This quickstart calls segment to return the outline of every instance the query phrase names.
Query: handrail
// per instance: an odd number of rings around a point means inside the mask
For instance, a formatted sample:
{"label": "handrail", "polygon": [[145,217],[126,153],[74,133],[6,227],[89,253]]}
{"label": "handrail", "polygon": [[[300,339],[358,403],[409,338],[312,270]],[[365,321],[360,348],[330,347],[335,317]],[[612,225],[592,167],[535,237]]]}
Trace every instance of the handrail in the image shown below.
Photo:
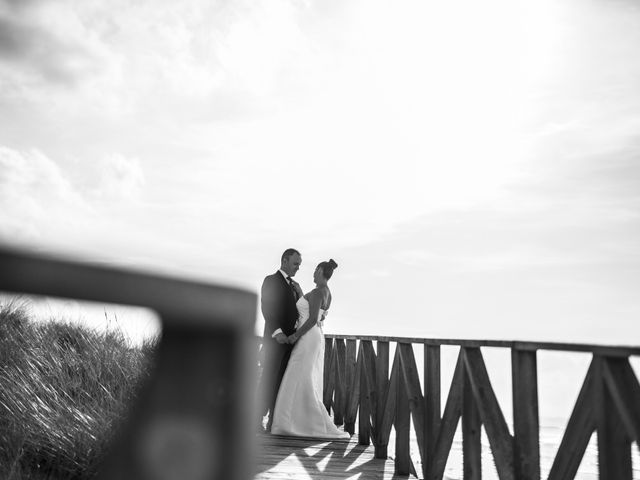
{"label": "handrail", "polygon": [[[629,356],[640,355],[640,347],[512,341],[434,339],[397,337],[338,335],[326,334],[325,339],[324,402],[327,409],[333,411],[334,422],[353,434],[358,419],[358,441],[365,446],[373,442],[376,458],[386,458],[391,427],[396,431],[395,465],[396,474],[417,474],[409,449],[411,415],[422,465],[422,476],[429,480],[442,480],[458,422],[462,422],[463,468],[465,480],[480,479],[482,475],[480,432],[485,427],[500,480],[541,480],[537,370],[537,350],[548,350],[592,353],[592,360],[547,480],[565,480],[574,478],[593,431],[598,431],[599,479],[632,480],[631,442],[640,440],[640,384],[629,362]],[[511,352],[513,411],[513,433],[511,433],[490,381],[481,350],[482,346],[508,348]],[[443,412],[441,408],[441,345],[459,347],[458,358]],[[420,383],[413,349],[414,343],[424,347],[424,386]],[[389,373],[390,342],[396,342],[395,356]]]}
{"label": "handrail", "polygon": [[[156,349],[154,370],[138,396],[138,403],[131,408],[128,425],[122,427],[112,445],[110,456],[101,469],[100,478],[104,480],[131,478],[143,480],[170,478],[249,479],[253,472],[247,458],[253,448],[251,416],[256,356],[251,340],[254,328],[257,297],[255,293],[218,285],[212,285],[41,255],[0,247],[0,291],[51,296],[146,307],[154,310],[161,319],[163,327],[160,342]],[[200,448],[175,448],[196,442]]]}
{"label": "handrail", "polygon": [[487,347],[514,348],[520,350],[541,350],[598,353],[604,355],[621,356],[640,356],[640,347],[625,345],[611,345],[568,343],[535,341],[497,340],[453,339],[428,338],[362,335],[325,334],[326,338],[349,340],[381,341],[388,342],[420,344],[438,346]]}

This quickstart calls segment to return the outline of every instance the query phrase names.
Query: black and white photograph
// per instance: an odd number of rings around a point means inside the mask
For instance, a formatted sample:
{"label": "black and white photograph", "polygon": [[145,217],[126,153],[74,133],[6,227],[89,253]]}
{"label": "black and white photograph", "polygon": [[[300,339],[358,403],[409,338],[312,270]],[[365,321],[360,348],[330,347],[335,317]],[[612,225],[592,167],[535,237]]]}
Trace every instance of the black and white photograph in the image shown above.
{"label": "black and white photograph", "polygon": [[391,480],[640,480],[640,3],[636,0],[323,0],[0,0],[0,479],[13,480],[293,480]]}

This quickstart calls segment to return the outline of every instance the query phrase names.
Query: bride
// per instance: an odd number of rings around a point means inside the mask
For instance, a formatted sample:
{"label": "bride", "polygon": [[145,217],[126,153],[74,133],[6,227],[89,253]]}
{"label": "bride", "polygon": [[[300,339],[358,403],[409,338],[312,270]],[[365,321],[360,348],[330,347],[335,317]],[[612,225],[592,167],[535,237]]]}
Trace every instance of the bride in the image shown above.
{"label": "bride", "polygon": [[349,434],[340,430],[335,426],[322,401],[323,385],[324,351],[325,340],[322,330],[322,324],[331,303],[331,293],[327,284],[338,264],[331,259],[319,264],[314,273],[314,281],[316,288],[299,298],[296,304],[299,316],[295,333],[289,336],[289,342],[295,344],[279,390],[274,411],[273,422],[271,430],[272,434],[324,438],[350,438]]}

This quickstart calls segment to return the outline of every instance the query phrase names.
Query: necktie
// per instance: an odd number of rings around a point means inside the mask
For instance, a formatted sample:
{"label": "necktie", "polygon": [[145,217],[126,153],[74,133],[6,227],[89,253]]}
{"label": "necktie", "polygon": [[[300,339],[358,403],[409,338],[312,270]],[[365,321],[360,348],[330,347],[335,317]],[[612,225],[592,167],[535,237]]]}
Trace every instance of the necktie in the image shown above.
{"label": "necktie", "polygon": [[293,285],[293,281],[291,277],[287,276],[286,279],[293,293],[295,299],[297,300],[297,293]]}

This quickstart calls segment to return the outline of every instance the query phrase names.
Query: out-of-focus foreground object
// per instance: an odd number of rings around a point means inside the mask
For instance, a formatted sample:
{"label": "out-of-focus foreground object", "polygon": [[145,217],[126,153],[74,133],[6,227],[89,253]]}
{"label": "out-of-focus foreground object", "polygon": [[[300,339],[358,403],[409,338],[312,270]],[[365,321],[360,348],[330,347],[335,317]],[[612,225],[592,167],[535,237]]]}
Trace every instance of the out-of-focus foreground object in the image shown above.
{"label": "out-of-focus foreground object", "polygon": [[38,255],[0,247],[0,291],[40,295],[145,307],[156,311],[162,322],[162,334],[152,373],[131,408],[127,423],[119,428],[100,474],[99,479],[174,480],[248,479],[252,473],[251,413],[253,408],[256,355],[253,337],[257,298],[254,293],[233,288],[199,283]]}

